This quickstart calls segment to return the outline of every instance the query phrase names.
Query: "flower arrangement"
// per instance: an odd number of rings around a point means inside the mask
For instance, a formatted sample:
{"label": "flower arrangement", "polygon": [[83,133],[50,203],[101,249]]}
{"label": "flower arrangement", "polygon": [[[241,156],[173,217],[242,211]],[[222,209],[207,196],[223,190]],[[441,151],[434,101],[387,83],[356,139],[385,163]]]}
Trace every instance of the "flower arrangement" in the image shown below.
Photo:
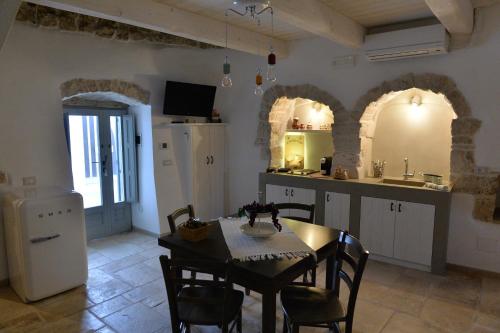
{"label": "flower arrangement", "polygon": [[187,221],[183,223],[178,226],[178,230],[180,235],[183,239],[188,241],[195,242],[205,239],[208,235],[209,227],[210,225],[206,222],[201,222],[199,219],[190,217]]}
{"label": "flower arrangement", "polygon": [[248,216],[249,220],[248,224],[253,228],[255,221],[259,214],[271,214],[273,224],[278,231],[282,231],[282,227],[277,218],[279,211],[276,207],[274,203],[271,203],[263,205],[258,203],[254,201],[252,204],[246,205],[239,209],[238,213],[239,217],[246,215]]}

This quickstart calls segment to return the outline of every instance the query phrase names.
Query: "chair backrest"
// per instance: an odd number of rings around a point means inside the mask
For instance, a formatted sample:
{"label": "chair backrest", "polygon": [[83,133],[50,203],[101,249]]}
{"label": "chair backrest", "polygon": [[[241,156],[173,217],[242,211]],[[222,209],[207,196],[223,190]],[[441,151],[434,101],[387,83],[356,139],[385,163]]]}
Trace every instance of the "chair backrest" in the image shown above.
{"label": "chair backrest", "polygon": [[188,215],[188,217],[195,217],[194,212],[193,206],[189,204],[187,207],[181,208],[176,210],[171,214],[167,216],[170,230],[171,233],[175,233],[176,229],[176,225],[175,221],[180,217],[184,215]]}
{"label": "chair backrest", "polygon": [[[204,305],[207,306],[222,306],[224,311],[224,306],[232,289],[232,284],[230,274],[230,263],[223,263],[211,261],[205,261],[186,259],[171,259],[166,255],[161,255],[159,259],[161,264],[165,284],[167,292],[172,328],[173,333],[180,333],[181,330],[178,306],[179,302],[183,302],[189,304],[193,307]],[[192,286],[225,288],[224,299],[216,299],[205,296],[203,297],[180,296],[179,291],[185,286],[194,287]],[[226,277],[223,281],[213,280],[205,280],[193,278],[186,279],[182,277],[182,271],[187,269],[190,270],[196,269],[201,272],[208,271],[216,273],[220,276]],[[229,325],[225,321],[219,324],[223,327]]]}
{"label": "chair backrest", "polygon": [[287,209],[300,210],[305,211],[309,213],[309,217],[290,216],[286,216],[280,215],[281,217],[288,218],[308,223],[314,223],[315,204],[308,205],[299,203],[278,203],[274,206],[279,210]]}
{"label": "chair backrest", "polygon": [[[351,332],[357,296],[362,277],[369,254],[364,248],[358,239],[348,234],[347,230],[340,233],[334,268],[334,289],[337,295],[339,294],[341,281],[343,281],[347,286],[349,290],[349,297],[346,314],[346,332]],[[348,264],[353,271],[349,274],[343,267],[344,262]]]}

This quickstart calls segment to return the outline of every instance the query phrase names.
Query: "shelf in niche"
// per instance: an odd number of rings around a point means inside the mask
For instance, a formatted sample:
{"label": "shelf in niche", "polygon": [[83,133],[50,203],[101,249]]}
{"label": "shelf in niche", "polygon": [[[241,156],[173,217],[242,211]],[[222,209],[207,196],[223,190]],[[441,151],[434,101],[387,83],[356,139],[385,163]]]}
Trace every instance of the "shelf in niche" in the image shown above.
{"label": "shelf in niche", "polygon": [[329,130],[310,130],[304,129],[306,130],[296,129],[287,129],[286,132],[299,133],[330,133],[333,131]]}

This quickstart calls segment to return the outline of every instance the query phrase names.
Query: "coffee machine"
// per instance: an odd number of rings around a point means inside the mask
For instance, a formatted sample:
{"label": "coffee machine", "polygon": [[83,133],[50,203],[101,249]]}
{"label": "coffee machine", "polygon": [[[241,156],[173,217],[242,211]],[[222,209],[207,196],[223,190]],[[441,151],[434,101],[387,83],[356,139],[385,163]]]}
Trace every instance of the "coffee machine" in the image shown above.
{"label": "coffee machine", "polygon": [[322,157],[320,160],[320,171],[321,175],[331,175],[332,161],[332,157]]}

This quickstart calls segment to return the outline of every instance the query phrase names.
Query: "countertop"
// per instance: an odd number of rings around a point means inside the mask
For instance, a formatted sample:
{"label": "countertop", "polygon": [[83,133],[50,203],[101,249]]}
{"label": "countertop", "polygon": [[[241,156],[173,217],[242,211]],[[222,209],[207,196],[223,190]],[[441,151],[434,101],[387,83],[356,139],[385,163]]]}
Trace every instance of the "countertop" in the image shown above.
{"label": "countertop", "polygon": [[[439,190],[430,188],[423,186],[422,187],[394,184],[382,183],[382,178],[378,178],[368,177],[360,179],[352,179],[344,180],[336,179],[331,176],[327,176],[321,175],[320,176],[320,172],[308,175],[297,175],[286,173],[267,173],[274,175],[288,177],[294,177],[327,181],[345,183],[361,184],[377,186],[384,187],[391,187],[402,188],[420,191],[441,192],[446,193],[450,193],[452,190],[452,185],[447,183],[442,184],[448,186],[448,190]],[[386,179],[398,180],[402,180],[402,177],[383,177]],[[416,178],[414,179],[410,179],[408,180],[420,181],[424,181],[421,179]]]}

